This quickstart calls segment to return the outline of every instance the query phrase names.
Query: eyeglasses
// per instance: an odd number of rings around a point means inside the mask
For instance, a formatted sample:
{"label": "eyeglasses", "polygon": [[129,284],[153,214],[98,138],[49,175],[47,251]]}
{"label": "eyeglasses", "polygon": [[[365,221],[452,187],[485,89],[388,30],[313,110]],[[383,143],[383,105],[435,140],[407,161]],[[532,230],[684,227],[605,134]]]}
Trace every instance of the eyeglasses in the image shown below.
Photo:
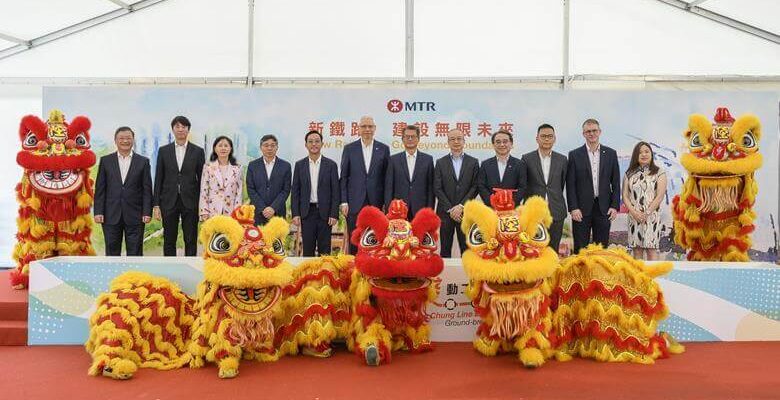
{"label": "eyeglasses", "polygon": [[600,132],[600,129],[596,128],[598,129],[592,129],[583,131],[583,133],[588,134],[596,133]]}
{"label": "eyeglasses", "polygon": [[512,142],[509,140],[497,140],[493,143],[496,145],[500,145],[509,144]]}
{"label": "eyeglasses", "polygon": [[555,135],[540,135],[538,136],[540,139],[547,140],[551,140],[555,138]]}
{"label": "eyeglasses", "polygon": [[459,142],[464,141],[464,138],[460,137],[451,137],[447,140],[454,142]]}
{"label": "eyeglasses", "polygon": [[402,138],[405,140],[411,140],[416,139],[419,137],[416,135],[402,135]]}

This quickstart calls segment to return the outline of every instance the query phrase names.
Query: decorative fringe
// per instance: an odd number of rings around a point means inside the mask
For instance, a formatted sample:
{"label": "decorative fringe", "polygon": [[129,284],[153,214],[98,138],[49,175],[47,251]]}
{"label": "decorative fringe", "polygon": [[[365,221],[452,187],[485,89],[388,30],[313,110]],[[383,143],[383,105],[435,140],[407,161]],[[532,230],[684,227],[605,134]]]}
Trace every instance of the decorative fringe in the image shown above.
{"label": "decorative fringe", "polygon": [[237,346],[251,349],[260,348],[268,342],[273,340],[275,329],[270,316],[265,316],[258,319],[249,319],[242,321],[234,320],[229,329],[227,334],[232,343]]}
{"label": "decorative fringe", "polygon": [[528,298],[521,295],[510,295],[494,294],[490,296],[489,306],[490,314],[493,322],[490,331],[490,335],[508,340],[520,336],[527,331],[535,327],[538,318],[540,306],[544,300],[543,296],[537,296]]}
{"label": "decorative fringe", "polygon": [[416,298],[401,298],[377,297],[377,309],[382,322],[391,332],[409,326],[417,328],[424,324],[428,319],[426,313],[427,295],[427,291],[419,291]]}

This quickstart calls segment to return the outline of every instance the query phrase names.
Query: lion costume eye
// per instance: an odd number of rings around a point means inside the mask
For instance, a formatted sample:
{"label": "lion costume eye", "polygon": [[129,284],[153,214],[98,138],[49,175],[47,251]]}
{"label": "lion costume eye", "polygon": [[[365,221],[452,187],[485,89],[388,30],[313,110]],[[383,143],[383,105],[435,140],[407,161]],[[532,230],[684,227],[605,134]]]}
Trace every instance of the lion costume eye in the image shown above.
{"label": "lion costume eye", "polygon": [[89,147],[89,144],[84,134],[80,134],[75,138],[75,142],[77,146],[82,147]]}
{"label": "lion costume eye", "polygon": [[467,240],[470,246],[477,246],[481,245],[485,243],[482,233],[476,224],[473,224],[470,229]]}
{"label": "lion costume eye", "polygon": [[547,240],[548,236],[546,228],[541,224],[537,224],[537,229],[532,238],[532,240],[539,242],[543,242]]}
{"label": "lion costume eye", "polygon": [[757,144],[752,132],[749,131],[743,136],[742,141],[742,147],[748,149],[754,148]]}
{"label": "lion costume eye", "polygon": [[702,144],[698,132],[694,132],[690,139],[690,147],[693,148],[697,148],[702,147]]}
{"label": "lion costume eye", "polygon": [[421,244],[421,246],[428,247],[435,247],[435,242],[432,236],[428,233],[426,233],[423,237]]}
{"label": "lion costume eye", "polygon": [[28,147],[33,147],[37,146],[38,140],[34,133],[30,132],[30,134],[29,132],[24,140],[23,145],[23,146]]}
{"label": "lion costume eye", "polygon": [[279,255],[284,255],[285,253],[284,247],[282,241],[279,239],[275,239],[273,242],[273,252]]}
{"label": "lion costume eye", "polygon": [[372,228],[367,228],[364,232],[361,237],[361,246],[366,247],[376,247],[379,243],[375,233]]}
{"label": "lion costume eye", "polygon": [[216,254],[224,254],[228,252],[231,248],[231,244],[226,234],[220,233],[213,237],[209,244],[209,252]]}

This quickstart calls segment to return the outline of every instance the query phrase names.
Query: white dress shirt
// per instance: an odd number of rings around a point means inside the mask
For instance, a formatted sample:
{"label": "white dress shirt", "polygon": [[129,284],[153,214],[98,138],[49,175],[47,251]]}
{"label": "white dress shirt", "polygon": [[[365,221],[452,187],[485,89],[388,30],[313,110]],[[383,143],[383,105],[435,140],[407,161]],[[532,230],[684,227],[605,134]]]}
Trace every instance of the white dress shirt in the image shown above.
{"label": "white dress shirt", "polygon": [[543,174],[544,183],[547,184],[549,181],[549,177],[551,165],[551,159],[552,153],[551,153],[547,156],[543,155],[541,151],[539,151],[539,155]]}
{"label": "white dress shirt", "polygon": [[264,161],[267,177],[267,178],[270,182],[272,172],[275,164],[276,158],[275,156],[270,162],[265,159],[265,157],[263,157],[263,163]]}
{"label": "white dress shirt", "polygon": [[594,197],[598,197],[599,191],[599,177],[600,155],[600,143],[595,150],[596,151],[591,151],[589,147],[586,146],[590,163],[592,176]]}
{"label": "white dress shirt", "polygon": [[367,145],[360,139],[361,140],[362,150],[366,172],[367,174],[369,171],[372,157],[373,147],[373,140]]}
{"label": "white dress shirt", "polygon": [[497,155],[497,164],[499,172],[499,180],[502,181],[508,162],[508,156],[503,160],[499,157]]}
{"label": "white dress shirt", "polygon": [[453,154],[455,153],[450,153],[451,159],[456,180],[459,180],[463,161],[464,157],[464,153],[460,153],[459,155]]}
{"label": "white dress shirt", "polygon": [[310,158],[308,158],[309,164],[309,175],[311,184],[310,187],[310,203],[318,203],[317,191],[318,189],[318,179],[320,171],[321,159],[321,155],[314,161]]}
{"label": "white dress shirt", "polygon": [[405,151],[406,156],[406,160],[409,176],[410,183],[413,179],[414,169],[416,162],[416,157],[418,153],[416,149],[412,154],[409,153]]}
{"label": "white dress shirt", "polygon": [[117,152],[119,168],[120,170],[122,184],[124,184],[131,164],[133,154],[131,151],[127,156],[123,156],[121,153]]}
{"label": "white dress shirt", "polygon": [[177,142],[175,145],[175,154],[178,167],[178,170],[181,171],[186,152],[187,144],[186,140],[183,145],[179,145]]}

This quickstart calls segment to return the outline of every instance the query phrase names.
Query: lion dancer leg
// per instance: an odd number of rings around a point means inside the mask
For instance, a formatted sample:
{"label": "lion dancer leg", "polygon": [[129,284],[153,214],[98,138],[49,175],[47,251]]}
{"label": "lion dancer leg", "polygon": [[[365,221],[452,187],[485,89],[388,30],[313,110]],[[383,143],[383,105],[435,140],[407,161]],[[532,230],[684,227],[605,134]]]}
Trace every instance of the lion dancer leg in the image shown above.
{"label": "lion dancer leg", "polygon": [[382,323],[378,321],[378,311],[367,302],[358,305],[355,309],[352,322],[353,328],[354,351],[359,356],[370,366],[377,366],[384,362],[386,363],[391,361],[392,334]]}

